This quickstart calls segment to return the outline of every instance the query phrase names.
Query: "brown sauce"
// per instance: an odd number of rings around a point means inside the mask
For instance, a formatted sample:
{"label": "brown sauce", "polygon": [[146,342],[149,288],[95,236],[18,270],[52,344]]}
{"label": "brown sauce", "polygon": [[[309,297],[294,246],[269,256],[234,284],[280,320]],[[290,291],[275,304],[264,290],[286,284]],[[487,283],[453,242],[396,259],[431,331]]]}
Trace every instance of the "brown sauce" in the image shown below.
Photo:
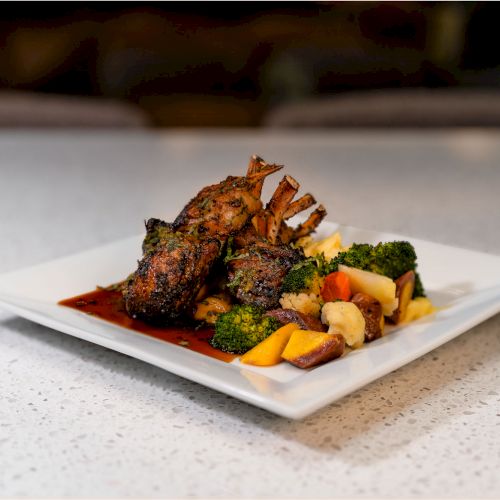
{"label": "brown sauce", "polygon": [[226,362],[232,361],[237,355],[225,353],[212,347],[209,342],[214,332],[213,328],[205,327],[196,330],[190,327],[174,326],[161,327],[150,325],[142,321],[132,318],[126,313],[121,292],[103,289],[97,289],[94,291],[59,301],[60,305],[72,308],[97,317],[118,325],[135,331],[200,353]]}

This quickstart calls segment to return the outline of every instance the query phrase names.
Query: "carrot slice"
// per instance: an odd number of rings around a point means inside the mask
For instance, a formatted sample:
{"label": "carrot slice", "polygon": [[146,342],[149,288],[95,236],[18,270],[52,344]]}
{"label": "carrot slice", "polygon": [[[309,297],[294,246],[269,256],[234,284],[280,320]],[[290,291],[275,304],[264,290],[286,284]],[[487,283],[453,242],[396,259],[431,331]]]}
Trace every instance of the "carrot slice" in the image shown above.
{"label": "carrot slice", "polygon": [[352,296],[349,278],[346,274],[340,271],[336,271],[326,276],[324,283],[321,289],[321,296],[325,302],[329,302],[337,300],[349,301]]}

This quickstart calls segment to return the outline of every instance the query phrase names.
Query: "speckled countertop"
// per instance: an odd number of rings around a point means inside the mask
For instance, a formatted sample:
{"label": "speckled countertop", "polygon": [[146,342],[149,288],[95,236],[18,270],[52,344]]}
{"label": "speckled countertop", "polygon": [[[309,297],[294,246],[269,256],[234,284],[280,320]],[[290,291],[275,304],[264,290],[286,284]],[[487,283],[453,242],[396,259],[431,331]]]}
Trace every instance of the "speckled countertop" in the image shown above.
{"label": "speckled countertop", "polygon": [[[276,497],[299,498],[362,497],[500,497],[500,316],[495,316],[438,349],[303,420],[287,420],[128,357],[32,323],[0,310],[0,497]],[[465,131],[384,133],[201,131],[160,133],[0,133],[0,272],[11,271],[142,232],[142,221],[149,216],[171,217],[200,186],[244,169],[249,154],[258,153],[268,160],[287,164],[289,173],[326,205],[332,220],[365,228],[390,231],[500,255],[500,132]]]}

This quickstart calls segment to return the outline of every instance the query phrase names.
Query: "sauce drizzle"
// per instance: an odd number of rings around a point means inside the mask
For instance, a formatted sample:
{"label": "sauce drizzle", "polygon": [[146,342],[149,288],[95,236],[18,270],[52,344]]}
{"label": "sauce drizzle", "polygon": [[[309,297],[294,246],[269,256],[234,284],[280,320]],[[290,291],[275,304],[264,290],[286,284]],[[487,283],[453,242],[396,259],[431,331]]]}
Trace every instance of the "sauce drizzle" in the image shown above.
{"label": "sauce drizzle", "polygon": [[99,288],[94,291],[59,301],[58,304],[75,309],[137,332],[177,345],[226,362],[230,362],[238,356],[223,352],[212,347],[209,342],[214,333],[213,328],[207,327],[196,329],[180,326],[169,326],[161,327],[148,324],[140,320],[131,318],[126,312],[122,295],[120,291]]}

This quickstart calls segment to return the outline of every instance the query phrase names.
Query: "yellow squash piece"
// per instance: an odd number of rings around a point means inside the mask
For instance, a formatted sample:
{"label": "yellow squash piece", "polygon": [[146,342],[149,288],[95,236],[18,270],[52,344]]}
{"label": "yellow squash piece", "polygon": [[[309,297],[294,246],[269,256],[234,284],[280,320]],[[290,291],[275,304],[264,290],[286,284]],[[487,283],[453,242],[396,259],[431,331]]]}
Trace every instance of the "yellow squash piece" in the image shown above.
{"label": "yellow squash piece", "polygon": [[270,366],[275,365],[282,361],[281,355],[294,331],[299,330],[299,325],[292,323],[288,323],[277,330],[268,337],[239,358],[242,363],[258,366]]}
{"label": "yellow squash piece", "polygon": [[426,297],[417,297],[409,302],[408,306],[404,315],[401,321],[408,322],[414,321],[422,317],[436,312],[436,308],[435,308],[430,300]]}

